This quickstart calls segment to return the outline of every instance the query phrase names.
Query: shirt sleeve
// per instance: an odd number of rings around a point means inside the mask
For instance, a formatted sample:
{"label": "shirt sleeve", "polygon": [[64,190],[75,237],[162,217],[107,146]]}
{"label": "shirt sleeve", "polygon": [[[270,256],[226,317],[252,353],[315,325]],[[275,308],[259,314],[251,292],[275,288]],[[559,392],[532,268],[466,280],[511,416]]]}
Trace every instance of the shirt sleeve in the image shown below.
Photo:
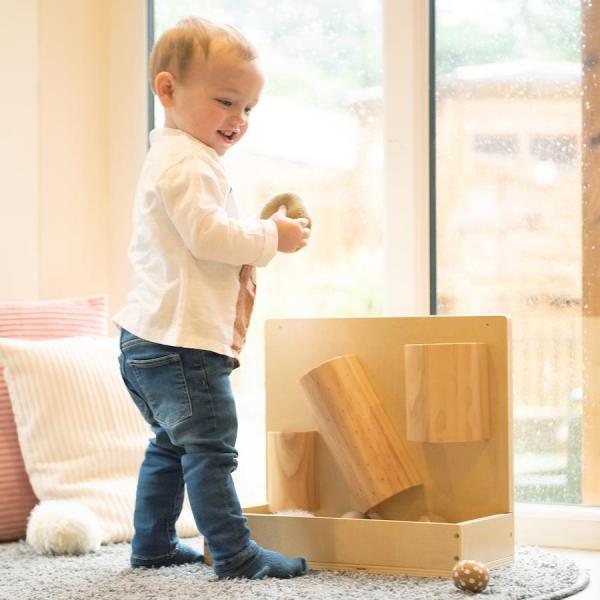
{"label": "shirt sleeve", "polygon": [[168,216],[188,249],[196,259],[218,262],[233,265],[247,264],[259,267],[266,265],[276,255],[278,240],[276,224],[270,220],[230,218],[225,209],[225,185],[219,181],[219,177],[212,167],[198,157],[187,157],[166,171],[158,181],[158,190]]}

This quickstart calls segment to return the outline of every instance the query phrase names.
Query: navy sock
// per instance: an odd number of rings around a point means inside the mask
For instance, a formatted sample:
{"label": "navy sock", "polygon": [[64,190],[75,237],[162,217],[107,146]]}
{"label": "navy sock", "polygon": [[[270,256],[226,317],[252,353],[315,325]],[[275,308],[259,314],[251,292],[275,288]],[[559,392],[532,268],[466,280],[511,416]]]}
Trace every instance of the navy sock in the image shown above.
{"label": "navy sock", "polygon": [[214,568],[219,579],[232,579],[236,578],[259,579],[267,577],[279,578],[284,579],[304,575],[307,570],[307,565],[306,560],[302,557],[290,559],[279,553],[267,550],[256,545],[257,552],[246,561],[236,567],[228,569],[218,568]]}
{"label": "navy sock", "polygon": [[132,568],[146,567],[149,568],[157,568],[167,566],[181,565],[191,563],[204,562],[204,555],[187,545],[178,543],[176,547],[175,553],[169,556],[155,559],[147,559],[131,558],[130,563]]}

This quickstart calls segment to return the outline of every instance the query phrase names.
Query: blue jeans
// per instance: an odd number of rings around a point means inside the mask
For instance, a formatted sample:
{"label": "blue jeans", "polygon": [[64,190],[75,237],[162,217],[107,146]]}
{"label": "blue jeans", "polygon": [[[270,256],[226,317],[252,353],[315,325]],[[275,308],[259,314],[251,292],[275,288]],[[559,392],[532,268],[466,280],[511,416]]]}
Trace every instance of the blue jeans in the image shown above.
{"label": "blue jeans", "polygon": [[135,403],[155,435],[148,445],[139,475],[134,516],[135,533],[132,542],[132,559],[140,563],[174,555],[179,540],[174,526],[182,509],[185,483],[196,524],[208,543],[215,566],[230,568],[240,564],[256,553],[256,546],[251,542],[231,475],[237,466],[237,452],[235,448],[237,433],[237,417],[229,377],[237,363],[235,359],[209,351],[173,347],[150,342],[122,329],[120,342],[121,352],[119,359],[122,377]]}

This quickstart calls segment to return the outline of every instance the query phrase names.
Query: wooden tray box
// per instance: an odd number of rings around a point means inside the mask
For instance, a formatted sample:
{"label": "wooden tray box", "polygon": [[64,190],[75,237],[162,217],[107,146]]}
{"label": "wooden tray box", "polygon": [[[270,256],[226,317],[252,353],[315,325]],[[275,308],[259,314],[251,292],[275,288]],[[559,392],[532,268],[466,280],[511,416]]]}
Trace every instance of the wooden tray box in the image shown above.
{"label": "wooden tray box", "polygon": [[[408,489],[384,501],[375,508],[381,519],[349,519],[336,517],[356,508],[356,503],[330,450],[319,435],[315,463],[320,506],[313,517],[271,515],[268,505],[244,509],[252,535],[259,544],[290,556],[305,555],[311,568],[350,569],[429,576],[449,576],[454,563],[461,559],[475,559],[492,567],[511,562],[514,557],[509,334],[509,320],[503,316],[477,316],[457,317],[432,316],[428,317],[395,317],[273,320],[266,324],[266,431],[293,432],[317,430],[316,422],[298,380],[322,362],[343,355],[356,355],[397,433],[406,444],[409,455],[423,483]],[[448,443],[415,442],[407,439],[405,384],[405,346],[409,344],[439,344],[481,343],[487,346],[487,369],[489,416],[489,438],[480,440]],[[447,522],[419,522],[423,514],[443,515]]]}
{"label": "wooden tray box", "polygon": [[246,509],[245,514],[254,539],[262,546],[279,551],[290,557],[302,555],[307,558],[310,568],[360,570],[383,573],[400,573],[417,576],[450,576],[454,565],[459,559],[472,558],[484,563],[490,568],[512,562],[514,554],[513,514],[495,515],[458,523],[438,523],[406,521],[268,515],[270,508],[266,505]]}

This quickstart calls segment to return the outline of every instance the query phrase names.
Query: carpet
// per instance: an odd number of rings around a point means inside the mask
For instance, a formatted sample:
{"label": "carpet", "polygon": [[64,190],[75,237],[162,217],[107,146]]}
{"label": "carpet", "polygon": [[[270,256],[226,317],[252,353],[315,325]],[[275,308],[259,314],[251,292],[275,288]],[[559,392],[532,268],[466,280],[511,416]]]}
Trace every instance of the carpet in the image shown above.
{"label": "carpet", "polygon": [[[313,600],[385,600],[389,599],[426,600],[456,599],[474,596],[454,588],[451,580],[335,571],[310,571],[306,576],[289,580],[217,581],[210,567],[203,565],[172,567],[153,570],[143,569],[131,570],[128,565],[129,544],[115,544],[102,546],[99,552],[82,556],[39,556],[24,542],[0,544],[0,599],[5,600],[157,600],[253,600],[292,599]],[[477,596],[484,600],[559,600],[584,589],[589,581],[587,573],[570,560],[534,547],[517,548],[515,563],[492,569],[490,586]],[[199,548],[199,538],[187,541]]]}

